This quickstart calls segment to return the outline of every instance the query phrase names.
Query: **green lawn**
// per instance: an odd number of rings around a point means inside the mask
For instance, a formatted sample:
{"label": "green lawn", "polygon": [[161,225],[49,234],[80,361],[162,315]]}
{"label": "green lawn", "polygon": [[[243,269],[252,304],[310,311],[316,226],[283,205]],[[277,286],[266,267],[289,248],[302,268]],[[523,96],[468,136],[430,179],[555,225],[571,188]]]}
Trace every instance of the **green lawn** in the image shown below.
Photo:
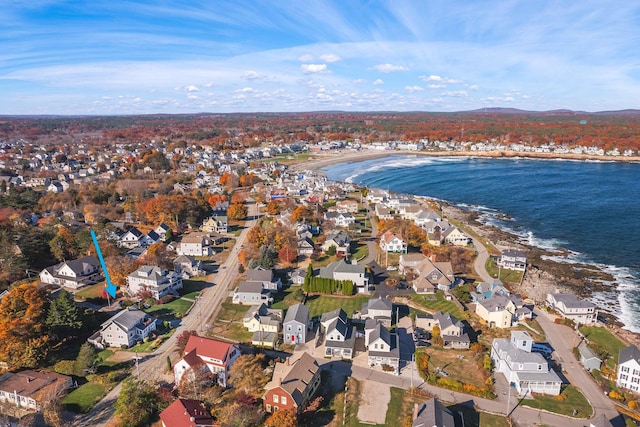
{"label": "green lawn", "polygon": [[566,400],[561,401],[554,396],[541,395],[537,396],[533,399],[526,399],[522,401],[521,405],[531,407],[537,409],[543,409],[551,412],[569,416],[573,416],[574,409],[577,411],[576,418],[589,418],[593,414],[593,410],[587,399],[584,396],[576,387],[569,385],[560,394],[566,396]]}
{"label": "green lawn", "polygon": [[86,300],[92,298],[100,298],[102,294],[103,289],[105,288],[105,282],[101,282],[96,284],[85,287],[75,292],[76,299],[81,300]]}
{"label": "green lawn", "polygon": [[213,285],[202,278],[192,278],[183,280],[183,289],[179,292],[184,293],[188,293],[197,292]]}
{"label": "green lawn", "polygon": [[107,391],[103,385],[95,383],[89,382],[79,387],[71,392],[63,398],[62,403],[68,410],[78,413],[86,413],[101,399],[106,395]]}
{"label": "green lawn", "polygon": [[425,308],[428,311],[438,311],[449,312],[458,319],[463,319],[464,317],[462,311],[451,301],[447,301],[441,293],[429,295],[411,295],[411,300]]}
{"label": "green lawn", "polygon": [[609,368],[614,369],[617,363],[619,350],[627,346],[609,331],[605,327],[589,326],[583,326],[578,329],[589,341],[589,346],[597,353],[601,353],[597,347],[605,350],[611,357],[607,358],[606,363]]}
{"label": "green lawn", "polygon": [[170,320],[183,317],[187,310],[191,307],[194,302],[197,292],[193,292],[186,295],[187,299],[182,298],[176,299],[168,303],[159,305],[154,305],[144,311],[161,320]]}
{"label": "green lawn", "polygon": [[514,270],[506,269],[505,268],[499,269],[495,262],[493,258],[489,258],[485,265],[487,273],[493,277],[497,277],[500,272],[500,280],[504,283],[519,283],[522,279],[523,272]]}
{"label": "green lawn", "polygon": [[232,340],[243,342],[251,342],[252,333],[247,331],[242,324],[242,319],[244,315],[250,307],[249,305],[232,304],[230,296],[222,305],[217,317],[213,322],[211,330],[214,336],[222,336]]}
{"label": "green lawn", "polygon": [[318,316],[326,312],[332,311],[338,308],[342,308],[346,312],[348,316],[352,315],[354,311],[361,310],[362,304],[369,300],[372,297],[368,295],[360,295],[348,297],[337,297],[325,295],[310,295],[307,299],[305,305],[309,306],[310,310],[310,316],[313,317]]}
{"label": "green lawn", "polygon": [[278,309],[286,310],[291,306],[299,302],[299,301],[294,298],[294,291],[301,288],[301,286],[296,286],[294,285],[280,291],[272,295],[274,299],[274,302],[271,306],[271,308]]}
{"label": "green lawn", "polygon": [[160,336],[154,340],[150,340],[146,342],[141,342],[130,348],[126,351],[133,352],[141,352],[139,353],[148,352],[153,352],[166,340],[175,332],[175,329],[170,329],[167,333]]}
{"label": "green lawn", "polygon": [[366,243],[367,242],[359,242],[352,245],[352,249],[355,249],[355,252],[352,254],[352,258],[358,260],[365,258],[369,254],[368,247]]}

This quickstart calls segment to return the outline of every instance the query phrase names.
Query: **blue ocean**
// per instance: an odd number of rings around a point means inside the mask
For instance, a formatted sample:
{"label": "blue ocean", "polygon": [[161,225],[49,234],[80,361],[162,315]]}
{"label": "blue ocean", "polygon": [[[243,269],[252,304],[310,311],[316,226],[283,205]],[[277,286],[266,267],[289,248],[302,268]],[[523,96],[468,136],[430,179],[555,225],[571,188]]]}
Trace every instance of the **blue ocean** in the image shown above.
{"label": "blue ocean", "polygon": [[620,311],[616,314],[629,330],[640,332],[640,163],[523,159],[495,159],[464,157],[394,156],[386,158],[333,165],[322,170],[328,178],[384,189],[399,193],[407,193],[444,200],[459,207],[480,212],[482,220],[520,236],[524,243],[550,250],[561,248],[568,250],[569,255],[558,254],[557,261],[593,264],[615,277],[618,290]]}

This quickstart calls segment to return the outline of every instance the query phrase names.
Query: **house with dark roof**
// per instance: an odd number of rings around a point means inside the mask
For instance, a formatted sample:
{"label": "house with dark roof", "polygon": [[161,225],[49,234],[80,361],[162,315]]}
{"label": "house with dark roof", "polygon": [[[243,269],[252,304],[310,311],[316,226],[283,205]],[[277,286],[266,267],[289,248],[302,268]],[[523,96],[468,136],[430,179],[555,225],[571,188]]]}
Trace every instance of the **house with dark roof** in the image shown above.
{"label": "house with dark roof", "polygon": [[437,290],[447,291],[453,288],[462,281],[458,278],[456,278],[453,272],[453,268],[451,262],[437,262],[425,257],[413,267],[417,277],[412,281],[412,286],[415,292],[420,294],[429,293],[433,293]]}
{"label": "house with dark roof", "polygon": [[464,424],[456,424],[456,419],[452,411],[446,407],[434,397],[420,404],[415,404],[412,418],[413,418],[412,427],[459,427]]}
{"label": "house with dark roof", "polygon": [[640,350],[635,345],[631,345],[620,350],[619,352],[616,384],[620,387],[637,393],[640,392]]}
{"label": "house with dark roof", "polygon": [[191,399],[178,398],[170,405],[166,409],[160,413],[160,417],[163,427],[207,427],[216,425],[214,420],[201,402]]}
{"label": "house with dark roof", "polygon": [[356,327],[352,325],[350,320],[341,308],[328,313],[324,313],[321,318],[321,323],[325,337],[325,357],[332,358],[352,359],[354,355],[354,351],[356,334]]}
{"label": "house with dark roof", "polygon": [[335,230],[327,233],[326,239],[325,240],[321,247],[321,248],[325,253],[333,245],[336,249],[336,254],[340,256],[346,256],[350,254],[350,244],[351,240],[347,233],[343,231],[335,231]]}
{"label": "house with dark roof", "polygon": [[180,274],[185,278],[206,274],[202,269],[202,262],[194,257],[189,255],[180,255],[173,260],[174,270],[176,273]]}
{"label": "house with dark roof", "polygon": [[447,348],[468,349],[470,345],[470,339],[468,335],[465,331],[465,324],[449,313],[438,311],[432,315],[430,314],[417,314],[415,321],[416,326],[432,333],[436,325],[440,330],[440,335],[443,339],[443,347]]}
{"label": "house with dark roof", "polygon": [[109,346],[114,347],[131,347],[151,334],[156,330],[156,319],[143,311],[130,307],[117,313],[102,324],[101,329],[90,337],[88,341],[99,349],[103,349]]}
{"label": "house with dark roof", "polygon": [[217,381],[220,386],[226,387],[229,375],[229,370],[235,361],[241,354],[239,347],[235,344],[219,340],[191,335],[188,340],[184,350],[184,355],[174,366],[174,374],[175,382],[178,386],[185,376],[190,374],[190,379],[196,380],[201,373],[214,373],[217,377]]}
{"label": "house with dark roof", "polygon": [[0,403],[6,403],[10,405],[40,411],[43,405],[49,402],[52,396],[70,389],[73,385],[71,377],[53,372],[42,370],[27,370],[14,373],[10,372],[0,375]]}
{"label": "house with dark roof", "polygon": [[291,409],[299,413],[303,411],[318,389],[321,381],[321,370],[316,360],[305,351],[298,359],[292,360],[289,358],[283,363],[280,362],[276,363],[271,381],[265,387],[265,392],[263,396],[263,408],[268,413],[272,413],[279,410]]}
{"label": "house with dark roof", "polygon": [[253,282],[241,281],[236,289],[233,293],[232,300],[233,304],[243,304],[256,305],[265,304],[269,307],[273,301],[271,293],[268,289],[264,289],[262,283],[258,282]]}
{"label": "house with dark roof", "polygon": [[[380,366],[388,369],[392,369],[395,374],[399,374],[400,349],[399,344],[399,338],[397,334],[392,333],[387,329],[378,321],[374,321],[375,325],[369,330],[365,329],[368,352],[368,363],[369,367]],[[366,325],[368,325],[372,322],[367,322]]]}
{"label": "house with dark roof", "polygon": [[74,260],[62,262],[53,266],[46,268],[40,272],[40,279],[42,283],[49,284],[53,284],[73,289],[77,289],[81,287],[97,283],[103,280],[100,261],[95,256],[86,256]]}
{"label": "house with dark roof", "polygon": [[246,270],[246,282],[260,282],[263,288],[272,291],[277,291],[281,289],[282,285],[280,278],[276,277],[273,269],[266,269],[262,267]]}
{"label": "house with dark roof", "polygon": [[143,265],[133,272],[127,277],[127,291],[130,295],[134,296],[143,290],[147,290],[151,292],[153,298],[158,299],[166,295],[172,294],[177,296],[177,290],[182,289],[182,275],[172,271],[164,270],[156,266]]}
{"label": "house with dark roof", "polygon": [[309,307],[301,303],[298,303],[288,308],[283,324],[283,337],[284,343],[291,343],[296,344],[300,343],[304,344],[307,339],[307,334],[310,324],[310,311]]}
{"label": "house with dark roof", "polygon": [[117,243],[119,247],[124,247],[130,249],[141,245],[141,241],[144,235],[136,227],[132,227],[121,235]]}

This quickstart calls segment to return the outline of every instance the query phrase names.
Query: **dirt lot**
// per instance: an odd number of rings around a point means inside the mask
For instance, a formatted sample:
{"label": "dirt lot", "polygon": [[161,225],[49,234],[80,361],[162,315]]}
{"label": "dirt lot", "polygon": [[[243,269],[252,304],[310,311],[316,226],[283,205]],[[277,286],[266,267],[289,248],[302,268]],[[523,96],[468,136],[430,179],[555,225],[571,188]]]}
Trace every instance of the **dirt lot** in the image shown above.
{"label": "dirt lot", "polygon": [[476,364],[477,362],[473,359],[474,353],[468,350],[464,351],[460,350],[444,349],[434,347],[430,347],[425,350],[430,357],[429,362],[429,368],[430,372],[437,372],[436,369],[440,368],[450,375],[448,378],[460,381],[464,383],[472,384],[480,388],[484,386],[485,377],[483,372]]}

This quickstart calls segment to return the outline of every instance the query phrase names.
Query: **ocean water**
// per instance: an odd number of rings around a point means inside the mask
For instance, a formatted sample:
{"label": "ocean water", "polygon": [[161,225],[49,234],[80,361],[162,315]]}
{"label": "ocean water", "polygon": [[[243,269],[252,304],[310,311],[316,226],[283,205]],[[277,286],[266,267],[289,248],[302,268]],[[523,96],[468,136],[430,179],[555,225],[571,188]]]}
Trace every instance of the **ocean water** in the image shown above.
{"label": "ocean water", "polygon": [[[456,206],[480,212],[482,221],[493,224],[519,236],[525,243],[552,251],[560,248],[568,250],[568,254],[558,250],[550,257],[559,262],[592,264],[613,275],[618,291],[619,310],[615,313],[627,329],[640,333],[640,163],[554,160],[510,159],[492,159],[464,157],[395,156],[386,158],[333,165],[322,170],[329,179],[347,181],[400,193],[408,193],[444,200]],[[610,295],[594,295],[594,301],[609,299]]]}

